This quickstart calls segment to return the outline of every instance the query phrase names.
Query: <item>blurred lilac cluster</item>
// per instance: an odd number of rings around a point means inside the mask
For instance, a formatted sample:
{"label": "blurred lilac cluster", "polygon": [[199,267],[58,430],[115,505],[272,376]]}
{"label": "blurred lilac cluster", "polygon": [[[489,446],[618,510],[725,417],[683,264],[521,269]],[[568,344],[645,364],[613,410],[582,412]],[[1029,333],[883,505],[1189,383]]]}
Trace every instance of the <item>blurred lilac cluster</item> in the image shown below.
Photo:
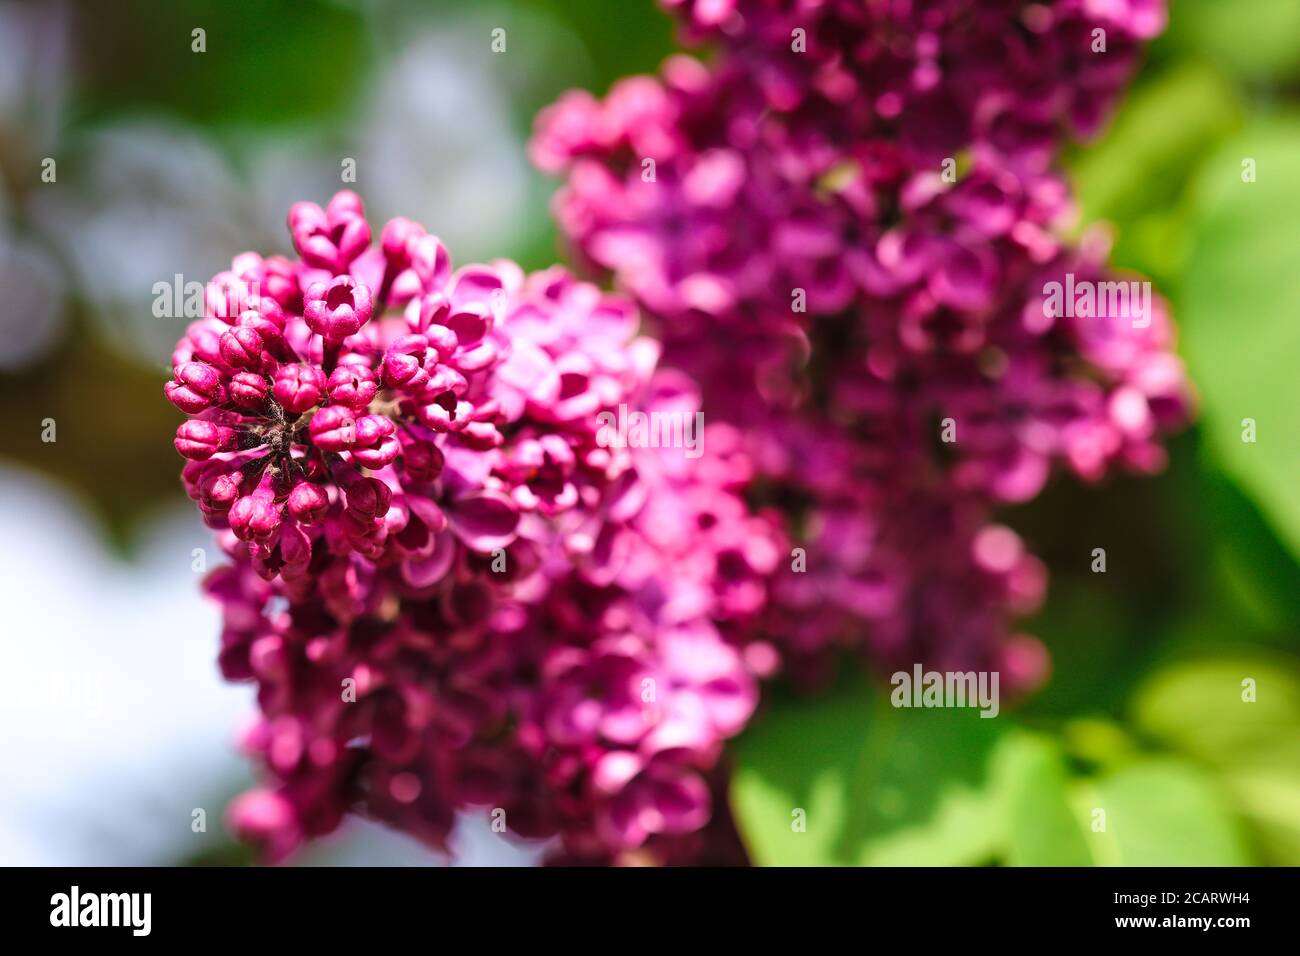
{"label": "blurred lilac cluster", "polygon": [[618,82],[603,100],[573,91],[540,114],[531,151],[541,169],[567,177],[553,205],[561,227],[588,268],[610,275],[656,321],[667,361],[704,382],[707,413],[737,426],[756,471],[747,494],[781,510],[807,561],[779,574],[765,628],[778,637],[793,671],[817,675],[838,647],[864,648],[885,665],[1000,669],[1004,688],[1027,689],[1045,678],[1048,657],[1035,639],[1015,632],[1015,619],[1033,611],[1044,591],[1046,572],[1013,531],[991,521],[996,507],[1035,498],[1058,465],[1090,481],[1121,467],[1147,473],[1163,464],[1161,437],[1189,416],[1191,398],[1164,306],[1145,285],[1109,274],[1106,241],[1094,234],[1073,245],[1063,235],[1073,210],[1056,158],[1068,137],[1095,131],[1135,68],[1141,43],[1164,29],[1164,0],[661,0],[683,18],[687,36],[716,46],[708,63],[679,54],[658,75]]}
{"label": "blurred lilac cluster", "polygon": [[753,477],[737,433],[728,425],[708,429],[698,458],[673,447],[629,447],[600,435],[600,415],[621,408],[693,416],[701,400],[688,378],[658,367],[659,346],[637,335],[637,309],[557,269],[526,275],[510,261],[453,268],[443,244],[411,220],[390,220],[375,243],[358,197],[342,191],[324,208],[301,202],[288,215],[298,261],[245,253],[206,287],[206,313],[177,345],[166,394],[188,417],[176,434],[185,485],[233,563],[212,572],[205,587],[224,609],[221,667],[228,679],[256,681],[261,715],[244,739],[272,775],[274,785],[242,795],[231,808],[232,825],[277,860],[357,811],[443,847],[458,808],[482,805],[515,834],[559,837],[565,859],[606,862],[635,851],[660,859],[679,858],[709,819],[721,743],[745,725],[757,701],[756,679],[775,665],[772,648],[744,640],[781,552],[773,521],[752,517],[736,491]]}

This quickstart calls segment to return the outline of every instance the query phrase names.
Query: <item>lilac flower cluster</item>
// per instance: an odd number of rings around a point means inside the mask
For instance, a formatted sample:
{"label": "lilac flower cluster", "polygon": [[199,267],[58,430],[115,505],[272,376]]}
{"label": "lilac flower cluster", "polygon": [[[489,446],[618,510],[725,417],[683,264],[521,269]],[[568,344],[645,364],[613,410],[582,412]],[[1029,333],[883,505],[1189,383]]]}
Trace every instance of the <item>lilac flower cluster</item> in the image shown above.
{"label": "lilac flower cluster", "polygon": [[633,852],[669,857],[710,819],[714,772],[722,742],[744,726],[756,703],[756,678],[772,668],[772,649],[746,640],[747,625],[764,609],[767,579],[781,554],[772,521],[751,516],[736,491],[752,477],[738,434],[726,425],[705,432],[705,456],[687,461],[679,448],[622,448],[601,439],[597,416],[620,407],[693,414],[700,395],[681,373],[657,369],[659,347],[638,334],[636,308],[556,269],[526,275],[510,261],[453,268],[443,244],[413,221],[392,219],[374,242],[359,198],[342,191],[326,207],[297,203],[288,218],[298,260],[244,253],[206,287],[206,316],[192,325],[176,348],[167,397],[190,417],[176,431],[185,485],[232,563],[211,573],[205,586],[225,615],[219,666],[228,679],[255,681],[261,715],[243,738],[273,781],[239,798],[231,808],[232,826],[278,860],[354,811],[389,823],[435,846],[443,846],[458,808],[487,807],[517,835],[560,838],[566,858],[609,861]]}
{"label": "lilac flower cluster", "polygon": [[[1048,658],[1034,639],[1013,634],[1015,619],[1035,609],[1046,574],[1015,533],[991,521],[996,507],[1035,498],[1056,466],[1093,481],[1117,467],[1150,472],[1163,464],[1161,437],[1189,415],[1190,396],[1163,303],[1137,294],[1119,309],[1104,240],[1091,234],[1076,246],[1063,237],[1071,212],[1067,186],[1054,167],[1065,138],[1094,131],[1133,71],[1141,44],[1164,28],[1164,0],[662,0],[683,18],[688,35],[720,47],[707,64],[681,54],[667,61],[660,76],[622,79],[603,100],[572,91],[540,115],[531,151],[540,168],[567,176],[553,209],[585,265],[608,274],[659,323],[667,360],[707,383],[706,409],[739,428],[756,469],[748,494],[782,509],[807,564],[780,575],[768,624],[795,668],[816,669],[833,646],[867,647],[884,664],[1000,668],[1004,687],[1029,688],[1044,677]],[[1111,292],[1075,307],[1052,297],[1053,284]]]}

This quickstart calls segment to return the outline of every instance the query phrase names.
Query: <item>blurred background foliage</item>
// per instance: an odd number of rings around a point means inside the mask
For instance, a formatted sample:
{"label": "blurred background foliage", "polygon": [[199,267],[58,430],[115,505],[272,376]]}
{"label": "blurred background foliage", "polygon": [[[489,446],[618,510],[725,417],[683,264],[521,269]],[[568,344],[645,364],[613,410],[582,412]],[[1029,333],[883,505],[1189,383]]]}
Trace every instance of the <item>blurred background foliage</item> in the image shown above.
{"label": "blurred background foliage", "polygon": [[[1150,277],[1171,303],[1201,406],[1197,425],[1171,442],[1169,468],[1157,479],[1116,478],[1093,488],[1062,480],[1034,503],[1004,515],[1052,571],[1047,605],[1025,628],[1046,640],[1055,665],[1048,687],[990,721],[971,711],[895,711],[876,682],[848,674],[831,693],[807,699],[775,687],[734,752],[733,809],[755,862],[778,864],[1300,864],[1300,433],[1300,322],[1300,5],[1293,0],[1175,0],[1170,29],[1153,47],[1129,97],[1102,135],[1068,155],[1083,227],[1111,230],[1116,265]],[[341,157],[358,159],[358,183],[375,219],[409,213],[446,237],[459,260],[508,255],[535,269],[561,255],[546,207],[555,185],[528,168],[523,150],[535,111],[574,85],[601,92],[620,76],[652,70],[675,47],[670,23],[649,0],[520,0],[469,4],[440,0],[131,0],[28,4],[3,1],[0,16],[0,248],[2,459],[76,491],[122,556],[153,516],[184,501],[168,436],[180,417],[160,396],[169,353],[186,320],[152,317],[152,284],[178,273],[204,280],[243,248],[284,251],[283,213],[295,198],[325,199],[338,186]],[[241,853],[218,840],[178,855],[196,862],[241,862]],[[41,158],[57,157],[58,183],[41,183]],[[489,33],[507,29],[507,53],[491,53]],[[41,442],[42,419],[58,421],[58,442]],[[1095,547],[1106,548],[1107,573],[1090,571]],[[193,28],[206,30],[206,53],[191,52]],[[791,829],[791,808],[806,811],[807,832]],[[1244,418],[1256,421],[1257,442],[1242,442]],[[1242,703],[1243,679],[1254,680],[1256,702]],[[1254,160],[1255,182],[1243,182],[1244,161]]]}

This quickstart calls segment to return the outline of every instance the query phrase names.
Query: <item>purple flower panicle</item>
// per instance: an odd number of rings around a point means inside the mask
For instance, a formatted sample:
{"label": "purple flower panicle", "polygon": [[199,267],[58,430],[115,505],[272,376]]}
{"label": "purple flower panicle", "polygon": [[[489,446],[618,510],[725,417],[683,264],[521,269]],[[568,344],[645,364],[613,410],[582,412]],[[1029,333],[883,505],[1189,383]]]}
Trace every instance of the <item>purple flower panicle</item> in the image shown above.
{"label": "purple flower panicle", "polygon": [[230,559],[205,584],[224,612],[220,665],[226,678],[256,683],[260,715],[242,739],[268,772],[267,784],[231,805],[232,827],[278,860],[355,812],[382,820],[441,848],[458,809],[476,806],[503,810],[506,827],[525,837],[556,837],[566,857],[612,861],[633,853],[669,859],[710,820],[720,745],[746,724],[772,652],[746,637],[781,551],[772,521],[752,516],[736,493],[751,471],[729,426],[706,430],[703,457],[690,461],[679,447],[623,447],[601,439],[600,415],[626,408],[694,414],[699,394],[682,374],[657,368],[659,347],[639,335],[636,309],[557,268],[529,275],[505,260],[453,270],[443,244],[410,220],[392,220],[373,245],[361,200],[344,191],[326,207],[296,204],[288,220],[299,260],[242,255],[209,288],[210,315],[192,326],[177,347],[167,397],[189,416],[176,433],[185,486]]}
{"label": "purple flower panicle", "polygon": [[[793,661],[817,669],[832,646],[868,647],[883,664],[1000,668],[1011,687],[1030,688],[1045,676],[1046,655],[1012,625],[1043,596],[1045,572],[1010,531],[991,522],[994,509],[1034,498],[1056,468],[1092,482],[1116,468],[1153,472],[1165,459],[1160,440],[1189,416],[1191,399],[1165,307],[1145,283],[1109,272],[1105,240],[1092,233],[1077,247],[1064,237],[1073,210],[1055,160],[1066,137],[1095,131],[1135,68],[1141,44],[1165,26],[1163,0],[948,0],[863,3],[858,0],[663,0],[684,21],[687,35],[720,47],[708,65],[681,54],[668,60],[659,76],[621,79],[603,100],[572,91],[540,114],[530,152],[537,166],[566,177],[553,206],[562,229],[588,268],[610,275],[656,321],[667,361],[705,382],[709,415],[737,426],[756,471],[750,493],[782,508],[807,564],[778,578],[768,627]],[[1060,301],[1049,289],[1093,289],[1093,304]]]}

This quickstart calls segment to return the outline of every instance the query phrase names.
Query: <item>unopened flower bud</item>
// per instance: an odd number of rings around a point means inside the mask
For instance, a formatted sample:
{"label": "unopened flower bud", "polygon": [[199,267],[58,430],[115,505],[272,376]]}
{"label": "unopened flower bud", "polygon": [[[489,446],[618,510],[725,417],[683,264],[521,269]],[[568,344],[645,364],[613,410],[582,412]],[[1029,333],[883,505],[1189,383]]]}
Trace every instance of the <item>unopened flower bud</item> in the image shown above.
{"label": "unopened flower bud", "polygon": [[261,336],[252,328],[245,326],[238,326],[223,334],[220,340],[220,347],[223,360],[232,367],[238,369],[259,370],[264,367],[264,348]]}
{"label": "unopened flower bud", "polygon": [[422,334],[411,334],[397,339],[389,347],[383,360],[383,379],[385,386],[406,391],[414,391],[422,388],[427,384],[429,376],[425,366],[425,361],[428,350],[428,339]]}
{"label": "unopened flower bud", "polygon": [[347,511],[368,518],[381,517],[385,515],[390,507],[392,492],[384,482],[372,477],[365,477],[355,481],[345,489]]}
{"label": "unopened flower bud", "polygon": [[329,497],[324,488],[320,485],[305,481],[299,481],[291,491],[287,500],[287,509],[294,519],[305,524],[312,524],[324,516],[329,507]]}
{"label": "unopened flower bud", "polygon": [[177,369],[175,381],[167,383],[164,389],[166,397],[181,410],[191,414],[196,414],[210,407],[224,403],[226,396],[219,372],[212,366],[202,362],[189,362]]}
{"label": "unopened flower bud", "polygon": [[416,481],[429,482],[436,480],[443,470],[445,459],[441,450],[431,441],[408,437],[403,433],[401,437],[403,467],[408,475]]}
{"label": "unopened flower bud", "polygon": [[377,376],[370,368],[353,363],[338,366],[329,377],[327,388],[331,401],[336,404],[345,406],[357,413],[364,411],[377,394],[378,386]]}
{"label": "unopened flower bud", "polygon": [[309,429],[312,441],[318,448],[328,452],[341,452],[351,447],[356,442],[356,431],[354,415],[350,409],[343,406],[332,405],[319,410],[312,418]]}
{"label": "unopened flower bud", "polygon": [[319,334],[329,343],[336,344],[359,331],[372,316],[372,304],[369,288],[346,275],[336,277],[328,283],[320,282],[314,283],[308,290],[305,298],[304,317],[307,324],[314,333]]}
{"label": "unopened flower bud", "polygon": [[396,437],[396,426],[389,418],[379,415],[365,415],[356,421],[356,445],[352,450],[352,457],[358,463],[373,470],[382,468],[396,460],[402,448]]}
{"label": "unopened flower bud", "polygon": [[295,246],[306,263],[314,267],[341,273],[369,246],[371,236],[361,200],[351,191],[342,191],[335,195],[325,210],[313,203],[299,202],[291,208],[288,222]]}
{"label": "unopened flower bud", "polygon": [[241,371],[232,376],[228,388],[229,397],[236,405],[246,410],[255,411],[264,407],[270,392],[267,380],[263,375],[255,372]]}
{"label": "unopened flower bud", "polygon": [[209,476],[200,484],[199,497],[200,504],[211,512],[218,513],[226,513],[240,496],[244,478],[243,473],[237,470],[226,472],[220,472]]}
{"label": "unopened flower bud", "polygon": [[275,533],[280,523],[280,511],[273,501],[254,495],[245,495],[233,503],[228,516],[231,528],[240,540],[267,540]]}
{"label": "unopened flower bud", "polygon": [[320,402],[324,394],[327,379],[322,371],[315,367],[298,364],[281,366],[276,372],[273,390],[273,395],[286,412],[297,414],[308,410]]}
{"label": "unopened flower bud", "polygon": [[234,429],[200,419],[189,419],[178,427],[174,444],[178,452],[183,456],[194,461],[202,461],[221,451],[228,450],[237,446],[238,434]]}

